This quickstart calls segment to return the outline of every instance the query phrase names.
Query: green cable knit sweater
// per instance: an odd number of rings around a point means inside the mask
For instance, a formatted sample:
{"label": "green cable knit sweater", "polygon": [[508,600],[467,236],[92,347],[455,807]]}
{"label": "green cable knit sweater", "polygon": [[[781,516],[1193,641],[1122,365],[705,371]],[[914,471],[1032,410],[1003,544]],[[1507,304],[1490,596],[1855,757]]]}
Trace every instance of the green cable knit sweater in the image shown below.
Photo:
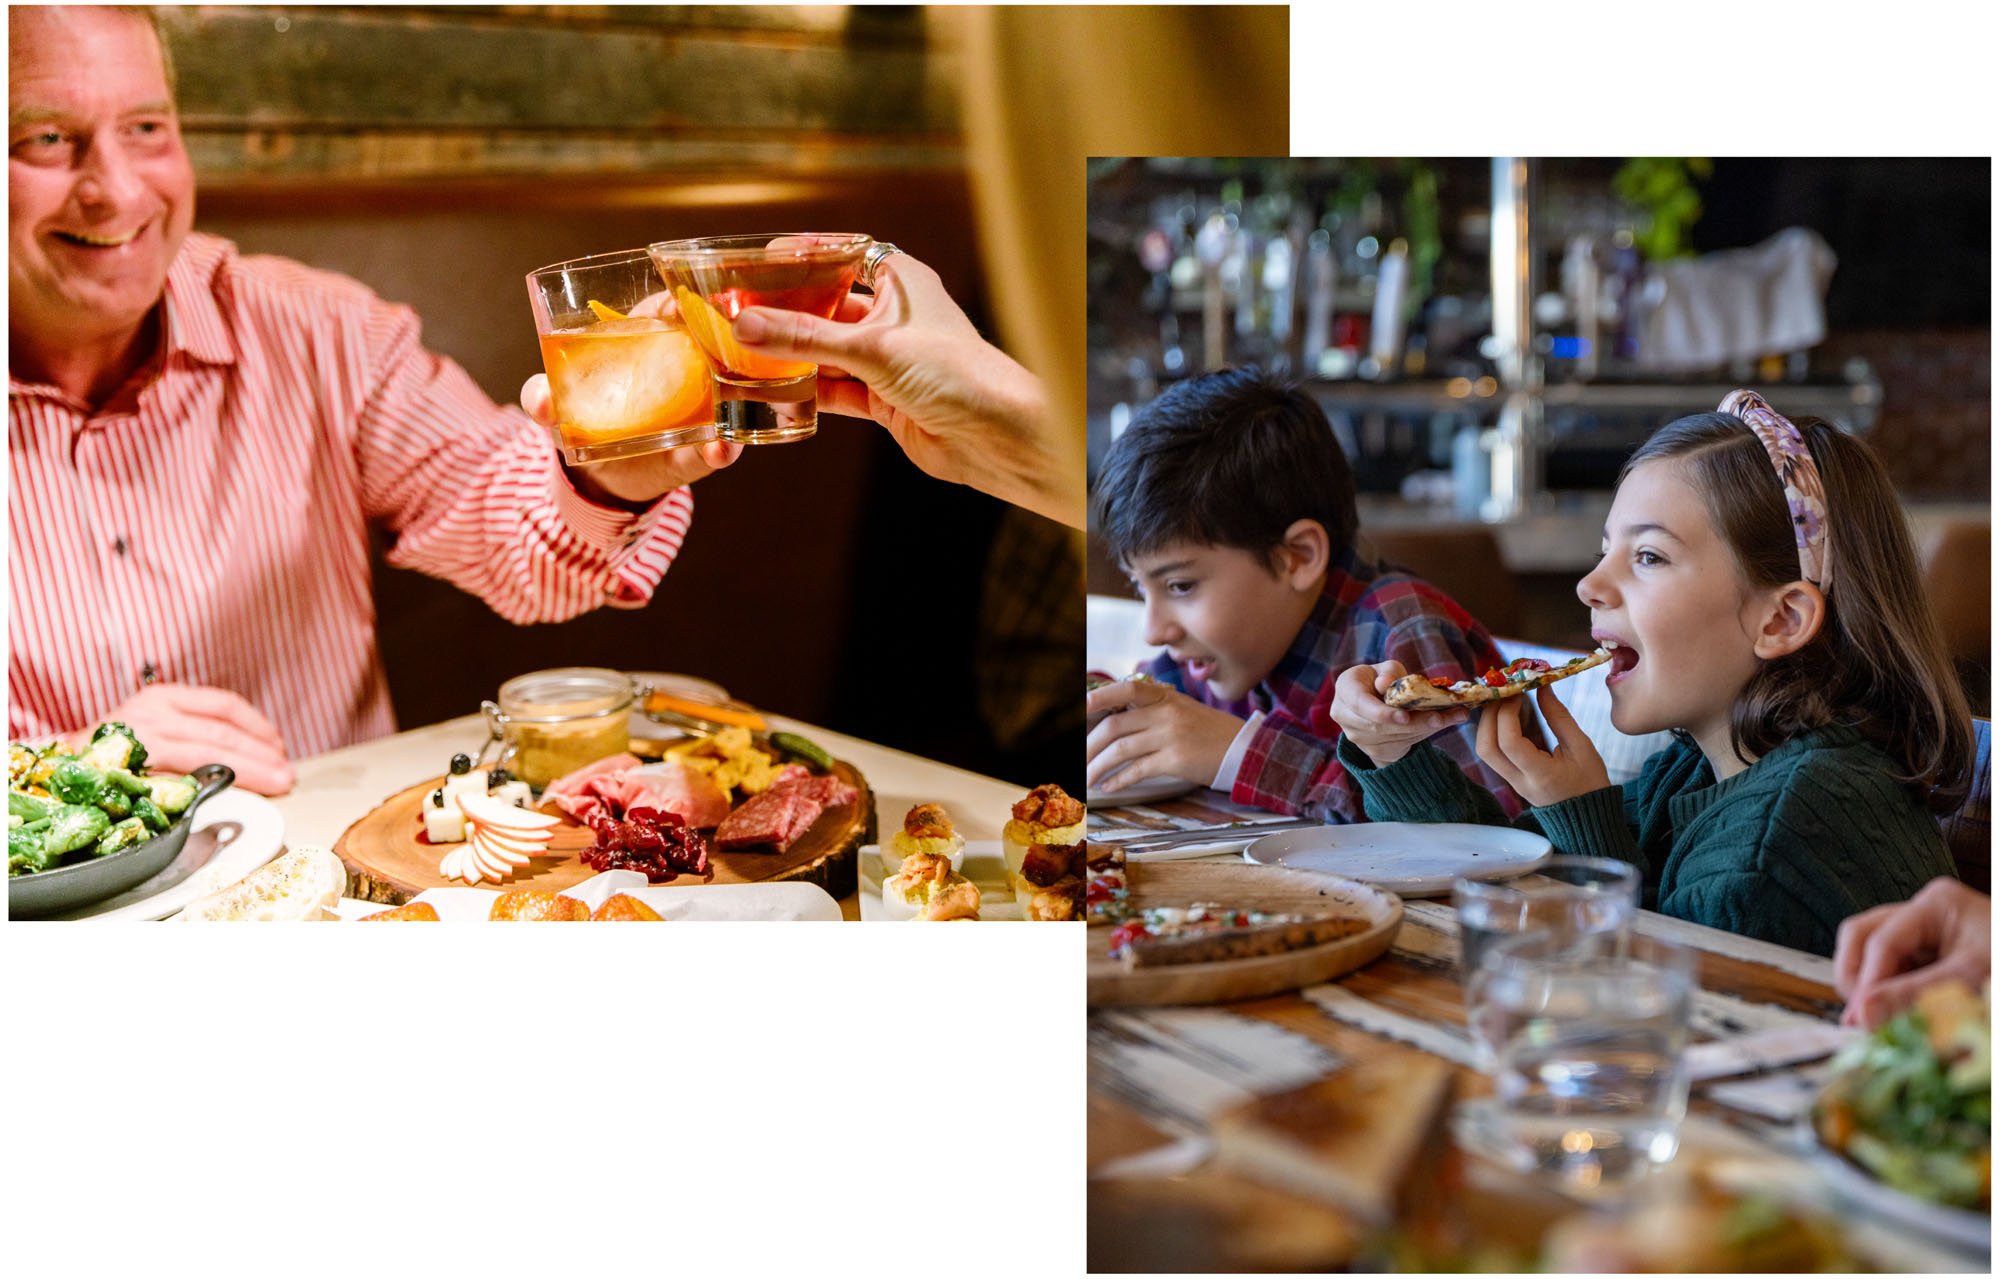
{"label": "green cable knit sweater", "polygon": [[[1891,759],[1851,728],[1825,728],[1787,743],[1719,784],[1700,749],[1684,737],[1652,757],[1635,780],[1530,810],[1513,824],[1541,831],[1560,853],[1618,858],[1640,867],[1646,909],[1822,955],[1831,955],[1841,920],[1874,905],[1906,900],[1932,878],[1956,873],[1938,826],[1910,789],[1894,779]],[[1425,742],[1391,765],[1377,768],[1364,753],[1343,738],[1338,758],[1359,783],[1370,820],[1508,823],[1492,795],[1472,785],[1449,758]]]}

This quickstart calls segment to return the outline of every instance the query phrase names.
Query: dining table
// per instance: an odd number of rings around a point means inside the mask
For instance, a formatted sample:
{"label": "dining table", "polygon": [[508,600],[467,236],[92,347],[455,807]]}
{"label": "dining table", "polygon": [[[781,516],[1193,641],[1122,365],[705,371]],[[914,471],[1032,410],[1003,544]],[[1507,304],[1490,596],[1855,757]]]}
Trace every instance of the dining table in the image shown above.
{"label": "dining table", "polygon": [[[1486,1153],[1470,1121],[1495,1093],[1467,1031],[1456,919],[1449,895],[1404,898],[1401,924],[1381,957],[1334,979],[1254,998],[1185,1006],[1092,1005],[1088,1013],[1086,1154],[1089,1269],[1093,1272],[1534,1269],[1541,1243],[1554,1223],[1605,1207],[1605,1196],[1547,1182]],[[1693,950],[1696,980],[1687,1061],[1692,1086],[1676,1155],[1638,1185],[1640,1195],[1699,1170],[1712,1181],[1781,1195],[1838,1219],[1847,1247],[1868,1268],[1933,1272],[1990,1271],[1990,1236],[1946,1237],[1919,1203],[1866,1184],[1811,1141],[1804,1115],[1827,1075],[1829,1054],[1858,1034],[1840,1024],[1830,959],[1641,910],[1634,930]],[[1235,1157],[1236,1116],[1345,1071],[1377,1081],[1445,1078],[1423,1158],[1411,1160],[1389,1220],[1340,1195],[1315,1192],[1295,1175],[1269,1176],[1256,1160]],[[1146,804],[1093,803],[1089,829],[1093,849],[1140,831],[1210,831],[1193,844],[1147,857],[1251,864],[1245,850],[1270,815],[1206,789]],[[1375,1113],[1360,1124],[1408,1125],[1409,1114]],[[1148,861],[1132,858],[1126,869],[1136,892]]]}
{"label": "dining table", "polygon": [[[490,751],[490,730],[483,715],[460,715],[295,761],[293,789],[271,799],[233,788],[204,805],[182,857],[150,882],[65,915],[74,919],[154,919],[173,913],[200,895],[229,885],[287,848],[310,844],[337,850],[343,832],[397,794],[443,772],[456,752],[478,759]],[[872,792],[875,829],[890,832],[917,803],[942,803],[971,847],[990,842],[997,866],[1000,831],[1027,787],[765,710],[769,731],[791,731],[809,739],[858,771]],[[869,892],[872,852],[861,850],[857,888],[836,900],[826,896],[826,918],[837,903],[841,919],[864,918],[863,894]],[[674,731],[633,716],[631,736],[641,746],[674,738]],[[348,920],[385,907],[346,896],[337,914]]]}

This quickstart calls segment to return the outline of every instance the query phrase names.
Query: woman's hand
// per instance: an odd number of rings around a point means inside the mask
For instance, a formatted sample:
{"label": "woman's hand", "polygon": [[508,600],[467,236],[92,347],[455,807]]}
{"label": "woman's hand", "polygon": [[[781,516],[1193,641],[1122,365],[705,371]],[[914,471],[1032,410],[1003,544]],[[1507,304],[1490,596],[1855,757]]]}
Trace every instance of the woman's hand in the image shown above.
{"label": "woman's hand", "polygon": [[1476,746],[1478,756],[1532,806],[1545,806],[1609,786],[1608,773],[1599,753],[1551,687],[1544,686],[1535,692],[1543,719],[1558,742],[1554,751],[1546,750],[1528,738],[1521,725],[1521,708],[1511,698],[1485,705],[1477,731]]}
{"label": "woman's hand", "polygon": [[1380,767],[1401,760],[1415,745],[1442,730],[1466,722],[1467,712],[1462,709],[1414,712],[1386,705],[1381,695],[1408,673],[1401,663],[1391,660],[1372,665],[1356,665],[1338,675],[1328,714],[1347,737]]}
{"label": "woman's hand", "polygon": [[763,307],[748,307],[734,320],[733,335],[744,347],[762,354],[818,363],[818,406],[823,412],[871,419],[883,426],[913,463],[932,477],[966,485],[1075,528],[1084,524],[1083,460],[1074,434],[1053,423],[1042,381],[982,337],[930,267],[899,252],[880,262],[873,297],[850,293],[833,319]]}

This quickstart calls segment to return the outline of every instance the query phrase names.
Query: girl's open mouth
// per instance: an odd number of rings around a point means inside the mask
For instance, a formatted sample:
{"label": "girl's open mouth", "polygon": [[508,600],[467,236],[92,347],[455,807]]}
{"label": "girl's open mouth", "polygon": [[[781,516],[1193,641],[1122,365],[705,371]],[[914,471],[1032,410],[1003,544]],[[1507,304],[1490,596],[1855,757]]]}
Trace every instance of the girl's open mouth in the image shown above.
{"label": "girl's open mouth", "polygon": [[1621,681],[1639,663],[1639,655],[1635,649],[1619,641],[1605,640],[1601,646],[1611,651],[1611,668],[1606,678],[1607,686]]}

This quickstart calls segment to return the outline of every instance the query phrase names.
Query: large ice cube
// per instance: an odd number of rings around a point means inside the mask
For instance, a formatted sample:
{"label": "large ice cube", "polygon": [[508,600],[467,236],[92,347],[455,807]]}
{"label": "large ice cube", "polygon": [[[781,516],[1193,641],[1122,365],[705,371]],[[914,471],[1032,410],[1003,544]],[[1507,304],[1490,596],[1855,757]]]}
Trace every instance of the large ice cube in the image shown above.
{"label": "large ice cube", "polygon": [[679,398],[688,375],[684,360],[686,338],[671,326],[657,319],[632,318],[597,323],[561,341],[561,358],[550,362],[549,370],[558,413],[567,422],[596,432],[640,428]]}

